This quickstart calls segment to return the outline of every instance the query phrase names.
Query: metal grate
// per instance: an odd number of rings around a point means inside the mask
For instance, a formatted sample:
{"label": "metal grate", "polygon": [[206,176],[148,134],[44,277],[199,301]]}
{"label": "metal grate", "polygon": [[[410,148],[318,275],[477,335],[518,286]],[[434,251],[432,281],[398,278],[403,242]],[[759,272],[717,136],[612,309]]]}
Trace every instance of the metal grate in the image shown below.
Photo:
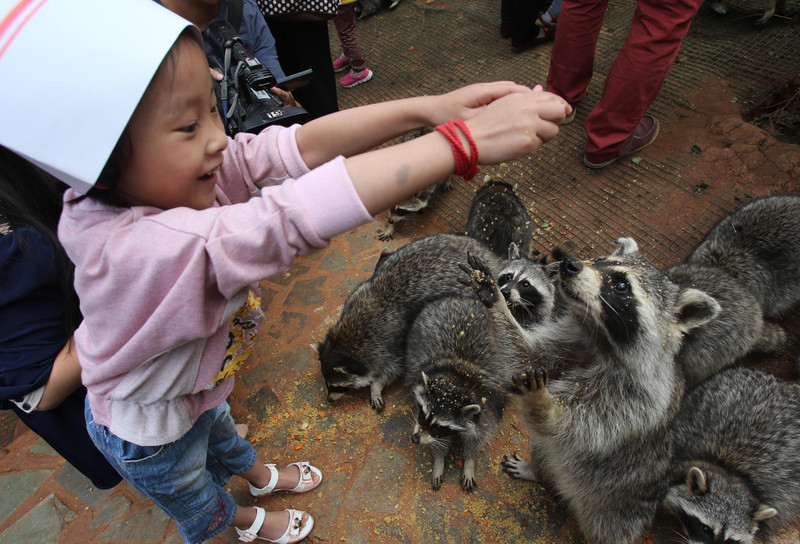
{"label": "metal grate", "polygon": [[[628,32],[635,0],[609,2],[597,50],[595,77],[574,123],[534,157],[482,170],[481,175],[518,183],[518,191],[539,227],[535,244],[542,250],[571,241],[591,256],[607,253],[619,235],[633,236],[646,251],[654,265],[668,265],[684,257],[706,230],[735,204],[749,198],[732,188],[716,187],[703,191],[684,182],[681,174],[692,168],[692,154],[645,159],[639,165],[629,161],[600,173],[585,168],[580,160],[585,137],[581,126],[592,104],[598,100],[607,71]],[[394,11],[383,11],[358,23],[357,30],[368,65],[377,71],[371,83],[339,93],[340,108],[416,95],[446,92],[468,83],[506,78],[530,85],[545,82],[552,47],[548,45],[520,54],[512,53],[509,42],[499,37],[499,3],[474,0],[403,1]],[[761,3],[750,0],[736,0],[729,4],[729,14],[721,18],[704,5],[698,13],[676,61],[651,111],[666,125],[676,120],[680,107],[691,107],[685,97],[689,91],[697,90],[710,73],[727,78],[744,104],[769,94],[792,74],[800,74],[800,32],[783,19],[774,20],[764,28],[752,27]],[[477,178],[471,183],[458,183],[446,198],[434,200],[430,208],[456,231],[463,231],[471,198],[483,180]],[[651,227],[653,216],[669,214],[670,200],[678,193],[694,197],[696,212],[689,222],[683,220],[670,229],[657,232]],[[331,25],[331,49],[336,55],[341,49]]]}

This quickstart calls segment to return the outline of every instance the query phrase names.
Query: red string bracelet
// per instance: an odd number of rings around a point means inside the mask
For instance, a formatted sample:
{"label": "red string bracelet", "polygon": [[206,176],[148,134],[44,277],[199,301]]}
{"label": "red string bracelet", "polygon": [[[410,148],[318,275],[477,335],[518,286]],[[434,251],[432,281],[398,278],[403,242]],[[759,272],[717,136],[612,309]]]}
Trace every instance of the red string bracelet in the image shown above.
{"label": "red string bracelet", "polygon": [[[478,172],[478,152],[477,147],[470,133],[465,124],[462,120],[451,120],[447,123],[435,127],[436,130],[444,135],[448,140],[452,149],[455,161],[455,175],[459,176],[468,181],[473,179]],[[465,150],[458,133],[459,129],[466,138],[469,144],[470,151],[469,155]]]}

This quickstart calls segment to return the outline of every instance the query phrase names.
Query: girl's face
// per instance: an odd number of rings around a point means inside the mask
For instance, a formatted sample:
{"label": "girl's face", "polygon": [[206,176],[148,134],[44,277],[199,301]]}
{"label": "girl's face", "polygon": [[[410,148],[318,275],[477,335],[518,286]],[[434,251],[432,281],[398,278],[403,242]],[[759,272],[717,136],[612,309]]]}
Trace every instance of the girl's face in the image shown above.
{"label": "girl's face", "polygon": [[223,160],[222,153],[228,141],[216,107],[216,100],[208,64],[200,45],[190,38],[180,38],[176,44],[171,66],[162,66],[149,86],[128,124],[130,151],[117,189],[130,205],[145,205],[165,209],[187,207],[199,210],[211,207],[215,201],[218,170]]}

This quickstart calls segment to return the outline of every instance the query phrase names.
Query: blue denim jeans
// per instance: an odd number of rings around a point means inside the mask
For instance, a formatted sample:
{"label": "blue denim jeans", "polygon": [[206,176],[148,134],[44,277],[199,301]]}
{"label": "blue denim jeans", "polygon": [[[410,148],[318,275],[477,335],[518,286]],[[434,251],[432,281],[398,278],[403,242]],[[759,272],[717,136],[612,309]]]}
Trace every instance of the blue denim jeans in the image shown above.
{"label": "blue denim jeans", "polygon": [[173,519],[186,542],[193,544],[210,539],[224,531],[232,524],[237,508],[232,496],[223,489],[231,475],[239,475],[254,467],[257,455],[249,442],[238,436],[227,402],[203,413],[190,430],[175,442],[158,446],[140,446],[124,440],[111,433],[107,427],[95,423],[87,401],[85,407],[87,427],[92,440],[109,461],[126,480],[160,507]]}

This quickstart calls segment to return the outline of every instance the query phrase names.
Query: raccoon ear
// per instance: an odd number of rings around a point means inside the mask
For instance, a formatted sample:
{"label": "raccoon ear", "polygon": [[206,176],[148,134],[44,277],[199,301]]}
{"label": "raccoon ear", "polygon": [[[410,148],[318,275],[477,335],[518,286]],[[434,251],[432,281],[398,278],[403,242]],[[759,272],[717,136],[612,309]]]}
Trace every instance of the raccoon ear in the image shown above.
{"label": "raccoon ear", "polygon": [[335,372],[346,375],[350,375],[350,372],[348,372],[347,368],[343,366],[337,366],[339,367],[334,367],[332,370]]}
{"label": "raccoon ear", "polygon": [[478,414],[482,410],[478,404],[472,404],[468,405],[462,407],[461,410],[462,414],[466,416],[473,416]]}
{"label": "raccoon ear", "polygon": [[520,259],[520,253],[519,249],[515,243],[511,242],[508,249],[508,259],[509,261],[513,260],[517,260]]}
{"label": "raccoon ear", "polygon": [[639,250],[638,245],[633,238],[625,237],[619,237],[616,241],[619,246],[612,254],[611,256],[615,257],[619,257],[632,255],[638,253]]}
{"label": "raccoon ear", "polygon": [[310,344],[310,346],[315,352],[319,353],[320,342],[314,342]]}
{"label": "raccoon ear", "polygon": [[686,332],[690,330],[705,324],[717,317],[721,309],[719,303],[713,298],[702,291],[692,288],[688,288],[681,291],[678,297],[676,305],[676,311],[677,321],[682,332]]}
{"label": "raccoon ear", "polygon": [[388,248],[383,248],[377,261],[375,265],[375,270],[377,270],[380,264],[388,257],[394,253],[394,250],[392,250]]}
{"label": "raccoon ear", "polygon": [[426,392],[429,390],[429,379],[425,372],[423,370],[421,373],[423,381],[424,388]]}
{"label": "raccoon ear", "polygon": [[708,492],[708,482],[705,474],[699,467],[694,466],[689,469],[686,478],[686,484],[689,491],[695,495],[702,495]]}
{"label": "raccoon ear", "polygon": [[757,522],[760,521],[771,518],[777,515],[778,513],[776,509],[767,505],[761,504],[753,514],[753,521]]}

